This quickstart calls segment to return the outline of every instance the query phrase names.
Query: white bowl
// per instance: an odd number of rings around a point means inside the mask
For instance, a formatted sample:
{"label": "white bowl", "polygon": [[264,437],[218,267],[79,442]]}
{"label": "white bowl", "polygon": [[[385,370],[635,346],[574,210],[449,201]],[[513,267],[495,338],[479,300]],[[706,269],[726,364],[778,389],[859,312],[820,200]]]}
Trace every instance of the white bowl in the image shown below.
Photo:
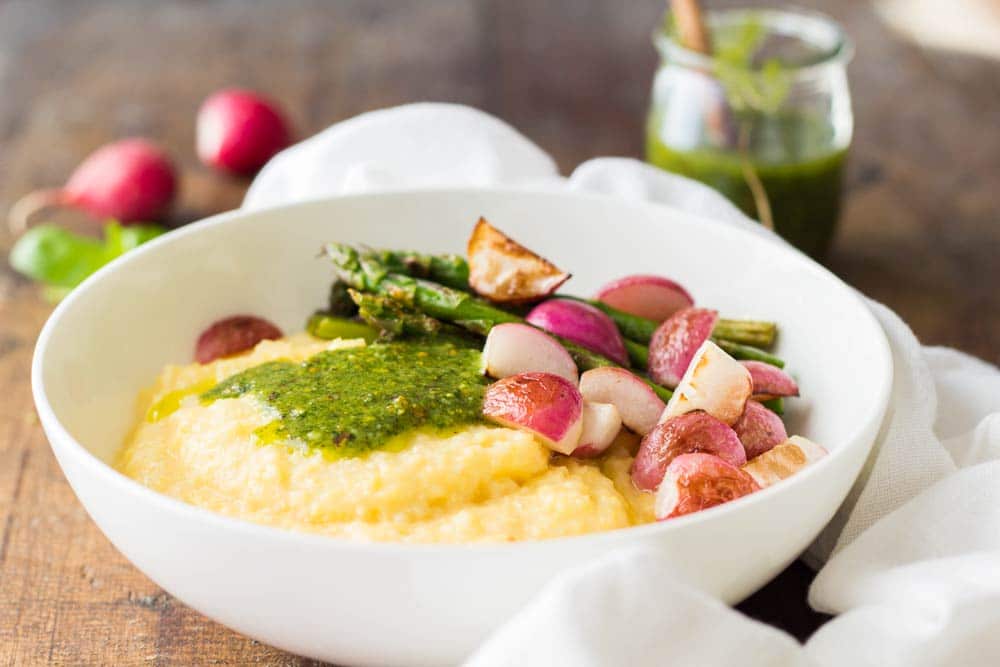
{"label": "white bowl", "polygon": [[[188,605],[242,633],[298,654],[348,664],[442,664],[458,661],[559,572],[615,550],[640,545],[656,547],[686,581],[731,603],[746,597],[783,569],[812,541],[844,499],[870,449],[886,407],[891,380],[891,356],[881,328],[856,295],[826,270],[795,252],[745,230],[729,228],[668,208],[581,194],[490,190],[460,190],[354,196],[251,213],[231,212],[173,232],[106,267],[70,295],[54,312],[38,340],[33,367],[33,393],[44,428],[68,481],[96,523],[121,552],[156,583]],[[830,456],[783,483],[721,507],[666,522],[588,536],[493,546],[364,544],[279,530],[220,516],[161,495],[121,475],[108,465],[130,429],[137,391],[149,385],[164,364],[190,362],[195,336],[212,321],[232,313],[255,313],[272,320],[288,332],[300,331],[308,314],[325,301],[332,272],[316,252],[325,240],[363,242],[375,246],[461,252],[473,223],[480,215],[574,274],[568,291],[587,295],[605,281],[628,273],[663,273],[682,281],[700,303],[716,307],[729,317],[751,316],[781,323],[779,350],[800,382],[804,398],[789,402],[788,427],[830,448]]]}

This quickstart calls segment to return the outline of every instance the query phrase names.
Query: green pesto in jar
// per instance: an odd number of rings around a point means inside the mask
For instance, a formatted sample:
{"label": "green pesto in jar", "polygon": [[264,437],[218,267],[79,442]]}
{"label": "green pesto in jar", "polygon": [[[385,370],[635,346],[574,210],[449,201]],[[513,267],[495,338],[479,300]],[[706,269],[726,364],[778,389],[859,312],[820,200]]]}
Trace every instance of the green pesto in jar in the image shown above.
{"label": "green pesto in jar", "polygon": [[319,353],[300,363],[281,361],[268,362],[233,375],[200,395],[202,403],[207,404],[219,399],[251,396],[277,413],[276,420],[256,430],[256,434],[262,443],[288,442],[301,443],[335,458],[354,457],[387,447],[395,436],[419,428],[446,429],[481,422],[482,403],[487,381],[480,372],[480,351],[451,341],[401,341]]}

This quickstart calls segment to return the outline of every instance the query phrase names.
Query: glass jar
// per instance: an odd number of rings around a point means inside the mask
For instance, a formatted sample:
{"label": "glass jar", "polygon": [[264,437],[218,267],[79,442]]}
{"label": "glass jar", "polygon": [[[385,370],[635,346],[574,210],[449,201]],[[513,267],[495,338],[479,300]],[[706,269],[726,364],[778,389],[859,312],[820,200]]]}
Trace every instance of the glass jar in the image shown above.
{"label": "glass jar", "polygon": [[794,10],[731,10],[710,13],[708,23],[713,43],[712,57],[680,46],[669,24],[653,38],[662,58],[653,85],[651,107],[647,124],[646,159],[664,169],[702,181],[720,191],[750,216],[774,227],[778,233],[809,254],[821,257],[830,245],[839,213],[843,169],[854,126],[846,70],[853,48],[837,23],[822,15]]}

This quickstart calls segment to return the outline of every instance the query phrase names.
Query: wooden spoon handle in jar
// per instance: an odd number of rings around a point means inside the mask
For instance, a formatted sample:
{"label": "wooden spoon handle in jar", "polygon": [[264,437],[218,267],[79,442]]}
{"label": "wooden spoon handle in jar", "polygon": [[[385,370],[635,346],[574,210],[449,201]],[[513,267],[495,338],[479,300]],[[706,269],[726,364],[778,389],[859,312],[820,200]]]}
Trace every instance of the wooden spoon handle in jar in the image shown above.
{"label": "wooden spoon handle in jar", "polygon": [[712,47],[710,35],[706,26],[701,8],[698,0],[670,0],[671,8],[676,21],[681,44],[688,49],[707,55],[712,54]]}

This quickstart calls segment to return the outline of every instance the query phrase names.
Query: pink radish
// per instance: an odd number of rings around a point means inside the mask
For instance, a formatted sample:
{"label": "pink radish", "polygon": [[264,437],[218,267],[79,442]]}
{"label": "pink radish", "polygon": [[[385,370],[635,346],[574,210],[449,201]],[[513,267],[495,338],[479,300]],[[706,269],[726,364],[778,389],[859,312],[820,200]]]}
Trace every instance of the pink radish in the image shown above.
{"label": "pink radish", "polygon": [[280,329],[270,322],[261,318],[247,315],[237,315],[220,320],[214,323],[199,336],[196,345],[195,360],[203,364],[219,358],[230,356],[252,349],[261,341],[267,339],[279,339],[283,335]]}
{"label": "pink radish", "polygon": [[747,459],[752,459],[762,454],[788,438],[784,424],[779,416],[755,400],[748,400],[742,417],[732,426],[745,450]]}
{"label": "pink radish", "polygon": [[469,267],[469,284],[475,292],[494,302],[503,303],[524,303],[536,301],[555,292],[571,276],[550,262],[505,235],[484,219],[480,217],[467,243],[467,252]]}
{"label": "pink radish", "polygon": [[583,414],[582,429],[578,445],[572,453],[573,457],[584,458],[593,458],[602,455],[616,438],[621,429],[622,421],[618,411],[614,405],[603,403],[596,403],[585,401],[583,405]]}
{"label": "pink radish", "polygon": [[576,365],[572,358],[562,345],[548,335],[538,329],[528,325],[516,323],[505,323],[493,327],[488,334],[482,354],[484,373],[492,377],[499,379],[526,372],[546,372],[555,374],[565,378],[574,384],[578,383],[578,373]]}
{"label": "pink radish", "polygon": [[735,466],[743,466],[747,461],[744,448],[733,429],[724,423],[703,412],[691,412],[659,424],[643,438],[631,468],[631,477],[636,487],[643,490],[655,490],[662,479],[671,461],[678,456],[696,452],[712,454]]}
{"label": "pink radish", "polygon": [[529,431],[539,437],[550,449],[563,454],[571,454],[579,443],[582,428],[583,400],[575,385],[559,375],[548,373],[530,372],[507,377],[487,387],[483,405],[483,413],[485,417],[501,425]]}
{"label": "pink radish", "polygon": [[165,152],[149,141],[138,137],[118,141],[105,145],[89,155],[73,172],[64,187],[34,191],[16,202],[10,212],[10,228],[16,233],[23,231],[34,214],[49,207],[67,207],[80,209],[96,219],[113,218],[123,223],[160,220],[168,212],[176,191],[177,181],[174,167]]}
{"label": "pink radish", "polygon": [[699,308],[685,308],[675,313],[657,328],[650,342],[648,368],[650,376],[655,382],[671,388],[677,386],[699,348],[710,337],[718,318],[717,311]]}
{"label": "pink radish", "polygon": [[625,426],[640,435],[644,435],[654,428],[665,407],[664,403],[646,383],[634,374],[622,368],[608,367],[602,367],[589,370],[583,373],[580,379],[580,390],[585,400],[596,402],[613,404],[617,409]]}
{"label": "pink radish", "polygon": [[562,299],[550,299],[539,304],[526,315],[526,321],[535,326],[600,354],[623,366],[628,364],[628,355],[621,335],[610,317],[593,306],[578,301]]}
{"label": "pink radish", "polygon": [[734,424],[743,413],[752,391],[752,383],[749,371],[711,341],[705,341],[698,350],[673,394],[660,418],[661,422],[692,411],[701,410],[729,425]]}
{"label": "pink radish", "polygon": [[755,458],[745,465],[743,469],[763,488],[789,477],[803,468],[827,455],[827,451],[819,445],[799,436],[794,436]]}
{"label": "pink radish", "polygon": [[678,456],[671,462],[656,495],[655,514],[657,520],[664,520],[710,508],[758,491],[760,487],[751,475],[718,457],[707,454],[695,453]]}
{"label": "pink radish", "polygon": [[753,384],[753,396],[755,400],[768,400],[779,397],[799,396],[799,388],[794,379],[782,370],[772,365],[758,361],[741,361],[750,373]]}
{"label": "pink radish", "polygon": [[597,292],[596,299],[616,309],[641,317],[661,322],[679,310],[693,306],[694,302],[689,293],[679,284],[662,276],[641,274],[624,277],[608,283]]}
{"label": "pink radish", "polygon": [[205,165],[229,172],[244,175],[252,174],[261,167],[272,157],[291,143],[291,134],[287,120],[275,103],[250,90],[232,88],[218,91],[205,100],[198,112],[196,124],[196,144],[198,156]]}

